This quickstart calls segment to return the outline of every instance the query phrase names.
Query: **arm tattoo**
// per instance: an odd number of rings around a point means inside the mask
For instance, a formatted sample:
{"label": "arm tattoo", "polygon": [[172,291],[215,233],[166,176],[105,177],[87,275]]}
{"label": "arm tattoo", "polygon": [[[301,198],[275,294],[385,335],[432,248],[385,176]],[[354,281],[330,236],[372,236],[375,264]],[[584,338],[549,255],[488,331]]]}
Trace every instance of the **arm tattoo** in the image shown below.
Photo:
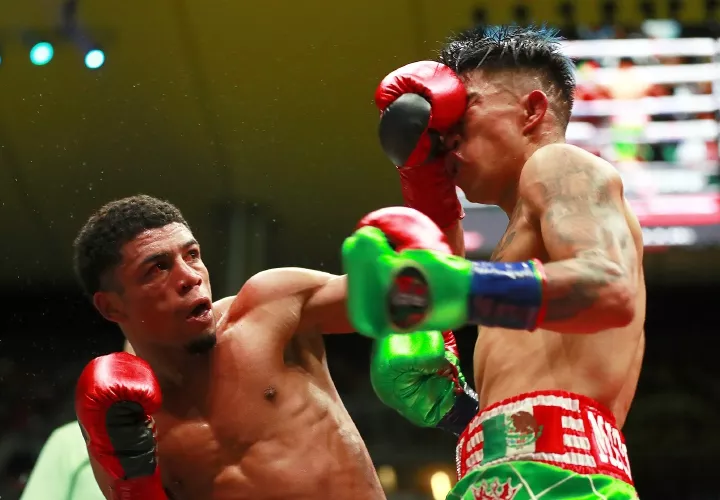
{"label": "arm tattoo", "polygon": [[548,290],[546,320],[557,321],[573,318],[594,305],[605,287],[634,274],[637,258],[624,212],[613,198],[607,175],[586,165],[575,165],[565,169],[559,169],[558,174],[539,185],[545,210],[540,219],[544,243],[553,259],[552,265],[554,279]]}

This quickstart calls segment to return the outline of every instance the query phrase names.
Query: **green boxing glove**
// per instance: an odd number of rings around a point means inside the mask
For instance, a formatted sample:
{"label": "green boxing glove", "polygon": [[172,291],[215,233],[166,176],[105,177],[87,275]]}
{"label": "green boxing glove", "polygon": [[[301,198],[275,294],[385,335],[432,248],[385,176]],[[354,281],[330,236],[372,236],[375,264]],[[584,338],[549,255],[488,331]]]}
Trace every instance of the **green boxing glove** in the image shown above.
{"label": "green boxing glove", "polygon": [[433,331],[407,334],[391,334],[375,341],[371,363],[371,380],[375,393],[381,401],[418,426],[439,428],[459,436],[478,412],[477,395],[467,384],[461,371],[456,343],[452,332]]}
{"label": "green boxing glove", "polygon": [[[386,235],[399,230],[395,227],[384,229],[379,224],[360,228],[344,242],[342,249],[343,266],[348,279],[348,311],[350,320],[358,332],[376,339],[395,333],[405,333],[413,331],[452,330],[468,323],[489,326],[532,331],[541,324],[544,313],[543,290],[545,280],[541,262],[537,261],[507,263],[501,262],[475,262],[434,249],[426,250],[416,246],[397,252],[390,244]],[[405,230],[408,224],[404,220],[396,225]],[[384,226],[390,226],[388,218],[382,222]]]}
{"label": "green boxing glove", "polygon": [[342,249],[343,265],[348,278],[348,305],[350,319],[358,332],[376,338],[381,338],[389,334],[413,331],[449,330],[460,327],[464,324],[467,314],[468,279],[463,277],[471,263],[465,259],[451,255],[425,250],[406,250],[398,253],[390,245],[383,231],[375,227],[363,227],[345,240]]}

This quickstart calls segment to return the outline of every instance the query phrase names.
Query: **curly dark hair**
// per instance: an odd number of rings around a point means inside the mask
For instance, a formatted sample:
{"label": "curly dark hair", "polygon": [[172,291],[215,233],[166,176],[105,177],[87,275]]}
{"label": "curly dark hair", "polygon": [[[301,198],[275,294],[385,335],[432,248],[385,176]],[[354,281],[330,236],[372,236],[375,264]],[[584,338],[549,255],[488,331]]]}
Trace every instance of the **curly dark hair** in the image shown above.
{"label": "curly dark hair", "polygon": [[121,247],[144,231],[150,229],[160,228],[172,223],[180,223],[190,228],[179,209],[169,202],[146,195],[140,194],[107,203],[91,215],[80,231],[74,242],[74,271],[85,293],[91,298],[98,291],[106,289],[108,284],[105,280],[109,272],[121,262]]}
{"label": "curly dark hair", "polygon": [[567,125],[573,105],[575,87],[574,66],[572,60],[561,51],[561,40],[557,30],[545,27],[493,26],[479,26],[451,37],[441,51],[439,61],[453,69],[456,73],[461,74],[478,69],[489,71],[522,71],[530,73],[540,74],[545,85],[544,90],[551,100],[551,105],[563,126]]}

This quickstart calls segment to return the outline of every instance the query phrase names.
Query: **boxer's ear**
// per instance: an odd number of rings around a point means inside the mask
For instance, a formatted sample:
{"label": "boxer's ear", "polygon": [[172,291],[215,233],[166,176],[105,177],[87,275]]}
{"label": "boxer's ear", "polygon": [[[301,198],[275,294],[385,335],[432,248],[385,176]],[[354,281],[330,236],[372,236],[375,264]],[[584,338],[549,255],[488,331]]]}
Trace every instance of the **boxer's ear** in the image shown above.
{"label": "boxer's ear", "polygon": [[116,323],[124,322],[127,318],[122,307],[122,302],[116,292],[108,291],[98,291],[93,296],[93,303],[95,307],[102,316],[109,321]]}
{"label": "boxer's ear", "polygon": [[522,98],[525,115],[525,120],[523,128],[523,133],[526,134],[533,132],[542,121],[547,111],[549,103],[546,94],[539,90],[534,90]]}

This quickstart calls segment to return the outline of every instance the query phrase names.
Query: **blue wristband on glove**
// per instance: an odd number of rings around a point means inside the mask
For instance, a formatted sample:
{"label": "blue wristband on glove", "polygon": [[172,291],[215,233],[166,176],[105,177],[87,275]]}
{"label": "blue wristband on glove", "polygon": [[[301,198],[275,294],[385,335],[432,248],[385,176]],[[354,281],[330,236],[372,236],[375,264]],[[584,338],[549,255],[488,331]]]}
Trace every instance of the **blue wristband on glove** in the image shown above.
{"label": "blue wristband on glove", "polygon": [[468,309],[468,321],[475,324],[523,330],[535,330],[544,317],[543,296],[543,287],[545,280],[542,264],[536,260],[510,263],[498,262],[473,262]]}

